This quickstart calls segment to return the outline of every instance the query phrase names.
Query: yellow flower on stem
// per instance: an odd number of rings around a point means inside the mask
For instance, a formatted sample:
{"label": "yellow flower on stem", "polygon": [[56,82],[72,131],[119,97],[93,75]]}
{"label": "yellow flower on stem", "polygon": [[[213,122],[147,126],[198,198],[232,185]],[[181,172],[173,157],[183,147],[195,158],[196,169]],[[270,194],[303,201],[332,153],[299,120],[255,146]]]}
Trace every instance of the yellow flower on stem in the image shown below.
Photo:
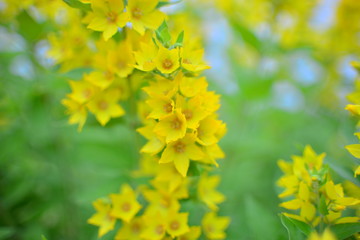
{"label": "yellow flower on stem", "polygon": [[126,222],[128,222],[133,219],[137,212],[141,209],[141,205],[137,202],[135,193],[132,188],[128,185],[124,184],[121,189],[121,193],[119,194],[111,194],[110,197],[112,201],[113,205],[113,208],[111,212],[111,215],[117,218],[121,219]]}
{"label": "yellow flower on stem", "polygon": [[156,134],[155,134],[153,130],[156,123],[155,120],[150,120],[146,126],[137,129],[137,133],[138,132],[148,140],[148,142],[141,148],[140,152],[149,154],[154,155],[158,153],[164,148],[165,144],[165,142],[164,137],[160,137]]}
{"label": "yellow flower on stem", "polygon": [[214,144],[218,142],[219,140],[216,135],[218,130],[220,127],[222,123],[220,120],[215,119],[215,116],[211,115],[213,116],[206,117],[205,119],[201,120],[197,129],[197,142],[201,144],[202,145],[206,145],[206,146]]}
{"label": "yellow flower on stem", "polygon": [[173,238],[181,235],[186,233],[190,231],[188,224],[188,213],[178,213],[174,212],[176,213],[170,213],[168,216],[167,221],[167,225],[166,227],[167,231]]}
{"label": "yellow flower on stem", "polygon": [[201,93],[205,92],[208,86],[208,84],[205,77],[198,78],[188,77],[183,76],[183,74],[181,73],[179,73],[176,78],[179,78],[180,83],[179,84],[179,88],[182,94],[186,97],[193,97]]}
{"label": "yellow flower on stem", "polygon": [[209,212],[203,217],[202,222],[203,231],[208,239],[218,240],[225,239],[226,237],[225,229],[227,228],[230,223],[230,221],[229,217],[218,217],[215,212]]}
{"label": "yellow flower on stem", "polygon": [[154,29],[158,28],[160,24],[164,21],[166,15],[160,11],[156,9],[159,1],[157,0],[128,0],[127,12],[129,12],[131,22],[134,29],[139,33],[143,35],[145,31],[145,28]]}
{"label": "yellow flower on stem", "polygon": [[176,168],[180,174],[184,177],[187,175],[188,167],[189,169],[190,160],[198,160],[204,157],[204,154],[200,148],[196,144],[194,135],[188,133],[185,137],[176,141],[168,143],[168,144],[161,156],[159,163],[166,163],[173,162]]}
{"label": "yellow flower on stem", "polygon": [[185,98],[180,95],[176,95],[176,107],[177,109],[181,109],[181,111],[184,115],[186,119],[187,127],[191,129],[196,129],[199,125],[199,121],[205,118],[208,114],[208,112],[203,108],[201,104],[197,98],[192,98],[187,101],[186,102]]}
{"label": "yellow flower on stem", "polygon": [[130,42],[128,41],[123,41],[118,44],[117,44],[115,48],[108,52],[107,56],[107,60],[108,66],[110,71],[116,73],[120,78],[124,78],[131,74],[134,68],[135,60],[132,52],[132,48]]}
{"label": "yellow flower on stem", "polygon": [[157,47],[152,40],[151,40],[146,43],[142,42],[140,42],[140,50],[133,53],[137,64],[135,65],[135,69],[136,68],[143,71],[151,71],[155,69],[155,64],[154,60],[158,52],[158,48]]}
{"label": "yellow flower on stem", "polygon": [[153,214],[147,214],[143,216],[143,220],[146,224],[146,226],[144,230],[140,236],[144,239],[151,240],[158,240],[163,239],[166,233],[166,219],[158,212],[157,212]]}
{"label": "yellow flower on stem", "polygon": [[103,37],[106,41],[114,35],[115,35],[119,28],[121,28],[125,26],[129,19],[129,15],[128,12],[124,12],[124,6],[123,1],[119,0],[92,0],[91,5],[93,12],[93,16],[87,28],[97,31],[103,32]]}
{"label": "yellow flower on stem", "polygon": [[190,227],[190,228],[189,232],[182,235],[178,236],[177,240],[195,240],[199,238],[201,234],[201,228],[198,226],[194,226]]}
{"label": "yellow flower on stem", "polygon": [[71,124],[79,124],[78,127],[78,128],[79,133],[82,129],[86,121],[87,117],[87,109],[86,109],[84,104],[81,104],[74,100],[70,98],[67,98],[62,100],[62,104],[67,107],[66,114],[68,114],[70,115],[69,122]]}
{"label": "yellow flower on stem", "polygon": [[144,228],[144,223],[141,217],[135,217],[128,223],[124,222],[122,226],[117,233],[115,237],[115,240],[129,240],[127,239],[136,240],[140,240],[144,239],[140,237],[141,234]]}
{"label": "yellow flower on stem", "polygon": [[166,96],[159,96],[161,97],[151,98],[146,101],[146,102],[150,107],[152,109],[148,116],[148,118],[161,119],[167,116],[173,112],[174,108],[174,102],[170,97]]}
{"label": "yellow flower on stem", "polygon": [[155,64],[157,68],[161,73],[168,74],[172,73],[180,67],[179,58],[179,50],[180,49],[176,48],[170,50],[162,46],[159,46],[159,50],[157,55],[155,59]]}
{"label": "yellow flower on stem", "polygon": [[110,215],[111,207],[110,203],[107,203],[100,199],[99,199],[92,203],[94,207],[97,211],[87,222],[90,224],[95,225],[100,227],[99,229],[98,236],[101,237],[108,232],[114,229],[115,224],[116,220],[115,217],[114,217]]}
{"label": "yellow flower on stem", "polygon": [[318,233],[314,232],[313,232],[310,234],[308,239],[306,240],[337,240],[336,236],[328,229],[325,229],[325,231],[323,233],[319,235]]}
{"label": "yellow flower on stem", "polygon": [[[69,81],[70,86],[72,90],[72,93],[68,94],[68,98],[69,97],[81,104],[86,102],[90,100],[93,96],[99,92],[99,88],[95,86],[91,83],[90,82],[81,80],[82,81]],[[84,75],[85,80],[87,76],[88,75]]]}
{"label": "yellow flower on stem", "polygon": [[202,176],[201,174],[198,184],[198,188],[197,190],[199,199],[203,202],[212,210],[218,210],[217,204],[218,204],[224,201],[225,199],[224,195],[214,189],[218,186],[220,179],[220,177],[215,175],[216,176],[208,176],[207,174],[203,174]]}
{"label": "yellow flower on stem", "polygon": [[182,114],[180,110],[175,110],[173,113],[161,119],[154,128],[154,132],[160,136],[161,136],[165,137],[166,143],[168,143],[172,141],[175,141],[185,136],[187,127],[186,123],[186,119],[184,115],[185,114]]}
{"label": "yellow flower on stem", "polygon": [[181,52],[181,64],[183,68],[189,71],[194,72],[202,71],[210,68],[203,60],[204,50],[202,49],[195,50],[193,49],[184,47]]}
{"label": "yellow flower on stem", "polygon": [[125,113],[121,106],[117,103],[120,97],[120,96],[119,92],[115,89],[111,89],[103,92],[92,99],[87,105],[87,106],[92,113],[95,114],[96,118],[100,123],[103,127],[112,117],[119,117],[123,115]]}

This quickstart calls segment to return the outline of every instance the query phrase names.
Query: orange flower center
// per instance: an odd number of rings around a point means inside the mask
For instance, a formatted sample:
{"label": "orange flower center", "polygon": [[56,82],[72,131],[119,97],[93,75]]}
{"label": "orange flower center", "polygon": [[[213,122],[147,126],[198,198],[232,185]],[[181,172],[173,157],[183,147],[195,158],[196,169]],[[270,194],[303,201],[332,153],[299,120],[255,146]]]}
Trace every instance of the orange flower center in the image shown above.
{"label": "orange flower center", "polygon": [[143,13],[142,12],[140,8],[136,7],[133,9],[132,10],[132,17],[136,19],[140,19],[141,18]]}
{"label": "orange flower center", "polygon": [[106,110],[108,107],[108,103],[105,101],[103,100],[99,102],[98,105],[99,109],[102,110]]}
{"label": "orange flower center", "polygon": [[177,130],[181,128],[182,124],[180,120],[179,119],[175,119],[171,122],[171,126],[172,128]]}
{"label": "orange flower center", "polygon": [[158,235],[162,235],[164,233],[164,229],[163,225],[158,225],[155,230]]}
{"label": "orange flower center", "polygon": [[107,13],[107,19],[109,23],[115,23],[117,19],[117,14],[115,12],[111,11]]}
{"label": "orange flower center", "polygon": [[185,116],[186,120],[187,120],[191,119],[193,115],[192,111],[187,109],[188,110],[184,110],[183,113]]}
{"label": "orange flower center", "polygon": [[127,202],[126,202],[122,204],[122,210],[125,212],[129,212],[131,208],[131,205]]}
{"label": "orange flower center", "polygon": [[166,113],[171,113],[173,108],[171,104],[172,103],[168,103],[164,105],[163,108]]}
{"label": "orange flower center", "polygon": [[88,98],[91,96],[91,90],[89,89],[85,89],[84,91],[83,89],[82,95],[83,93],[83,97],[87,99]]}
{"label": "orange flower center", "polygon": [[180,223],[179,222],[175,220],[176,221],[171,222],[170,227],[171,229],[175,231],[179,229],[180,227]]}
{"label": "orange flower center", "polygon": [[134,223],[131,228],[134,233],[139,233],[141,231],[141,227],[140,224],[136,223]]}
{"label": "orange flower center", "polygon": [[176,142],[178,143],[175,143],[173,147],[174,147],[175,152],[180,153],[181,153],[185,152],[186,146],[185,144],[180,141]]}
{"label": "orange flower center", "polygon": [[169,59],[165,59],[163,62],[162,67],[163,65],[163,68],[167,69],[171,69],[172,65],[173,67],[173,62]]}

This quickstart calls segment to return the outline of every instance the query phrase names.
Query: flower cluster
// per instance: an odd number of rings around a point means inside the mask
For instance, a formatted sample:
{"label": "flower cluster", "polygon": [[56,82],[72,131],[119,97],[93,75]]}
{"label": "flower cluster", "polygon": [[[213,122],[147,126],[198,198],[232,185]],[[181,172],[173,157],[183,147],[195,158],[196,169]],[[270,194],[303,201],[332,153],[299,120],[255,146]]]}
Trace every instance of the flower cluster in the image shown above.
{"label": "flower cluster", "polygon": [[310,146],[306,146],[304,150],[303,156],[292,156],[293,162],[289,163],[283,160],[279,160],[278,164],[285,175],[278,180],[278,185],[286,189],[278,196],[281,198],[294,198],[280,204],[280,206],[291,211],[294,210],[298,213],[282,213],[286,216],[306,223],[313,228],[324,224],[328,225],[344,223],[358,222],[360,219],[359,217],[343,217],[342,214],[345,209],[350,206],[356,206],[360,204],[360,200],[355,198],[344,196],[343,188],[341,184],[335,184],[332,180],[329,173],[328,167],[322,163],[326,154],[317,155]]}
{"label": "flower cluster", "polygon": [[[175,239],[199,239],[203,234],[208,239],[226,239],[225,231],[230,222],[229,218],[218,216],[219,204],[225,200],[225,196],[216,190],[220,182],[220,177],[210,173],[213,167],[218,167],[217,160],[225,156],[218,143],[226,131],[226,125],[218,118],[217,111],[220,107],[220,96],[209,90],[206,78],[200,75],[202,71],[210,68],[203,59],[204,51],[200,41],[194,41],[174,23],[169,28],[165,20],[167,16],[158,9],[162,4],[157,0],[129,0],[125,2],[121,0],[83,0],[81,7],[88,9],[83,16],[75,15],[74,19],[80,19],[84,25],[70,24],[64,25],[60,32],[49,36],[51,48],[48,54],[60,65],[60,71],[65,72],[80,69],[86,70],[81,79],[69,81],[71,91],[62,102],[67,108],[70,124],[78,124],[80,131],[88,118],[88,112],[92,113],[103,127],[113,118],[130,115],[137,130],[147,140],[140,150],[141,156],[139,169],[132,172],[132,178],[143,184],[134,184],[134,188],[126,184],[122,186],[119,194],[111,194],[106,198],[99,199],[94,202],[94,207],[97,211],[87,222],[99,227],[99,237],[114,229],[118,220],[122,223],[114,239],[142,239],[146,240]],[[201,203],[203,210],[194,212],[187,206]],[[195,220],[198,224],[189,224]]]}
{"label": "flower cluster", "polygon": [[[357,81],[356,79],[355,91],[352,93],[348,95],[348,100],[353,104],[348,104],[345,109],[349,111],[358,117],[360,116],[360,79],[358,79]],[[355,157],[360,159],[360,144],[352,144],[347,146],[346,145],[346,149]],[[359,73],[360,75],[360,63],[356,62],[353,62],[353,66]],[[354,174],[355,176],[360,175],[360,164],[356,169]],[[355,133],[355,135],[359,138],[360,138],[360,134],[359,133]]]}

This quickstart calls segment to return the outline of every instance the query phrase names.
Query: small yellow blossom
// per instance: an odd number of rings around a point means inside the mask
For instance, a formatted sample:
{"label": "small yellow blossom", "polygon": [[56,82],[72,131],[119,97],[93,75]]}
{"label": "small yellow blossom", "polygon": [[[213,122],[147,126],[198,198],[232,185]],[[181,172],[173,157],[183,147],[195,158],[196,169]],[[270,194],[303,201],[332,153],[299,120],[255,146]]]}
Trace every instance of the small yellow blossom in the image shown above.
{"label": "small yellow blossom", "polygon": [[328,229],[326,229],[323,233],[319,235],[318,233],[314,232],[311,233],[308,239],[309,240],[337,240],[336,236]]}
{"label": "small yellow blossom", "polygon": [[209,212],[203,217],[202,224],[203,230],[207,238],[210,239],[218,240],[225,239],[226,237],[225,229],[227,228],[230,223],[230,219],[227,217],[218,217],[215,212]]}
{"label": "small yellow blossom", "polygon": [[203,60],[204,50],[202,49],[195,50],[184,47],[181,52],[181,64],[183,68],[189,71],[194,72],[202,71],[210,68],[209,66],[205,64]]}
{"label": "small yellow blossom", "polygon": [[87,111],[84,104],[81,104],[74,100],[70,98],[68,98],[62,100],[62,104],[67,107],[66,113],[70,115],[69,122],[71,124],[79,124],[78,127],[78,131],[81,131],[86,121],[87,117]]}
{"label": "small yellow blossom", "polygon": [[126,184],[122,186],[120,194],[111,194],[110,197],[112,201],[113,205],[113,208],[111,212],[111,215],[117,218],[121,219],[126,222],[128,222],[132,219],[133,219],[137,212],[141,209],[141,205],[137,202],[135,193],[131,187]]}
{"label": "small yellow blossom", "polygon": [[114,35],[118,30],[118,28],[124,27],[129,19],[129,15],[128,12],[124,12],[124,6],[123,1],[115,0],[91,0],[91,6],[94,14],[88,27],[93,30],[103,32],[103,37],[106,41]]}
{"label": "small yellow blossom", "polygon": [[179,50],[180,49],[176,48],[170,50],[160,45],[158,53],[155,59],[155,64],[158,70],[162,73],[167,74],[172,73],[180,67],[179,58]]}
{"label": "small yellow blossom", "polygon": [[187,134],[185,137],[173,142],[168,143],[168,144],[161,156],[159,163],[166,163],[173,162],[176,168],[181,175],[185,177],[189,168],[190,160],[198,160],[203,158],[204,154],[200,148],[196,145],[195,141],[195,137],[191,134]]}
{"label": "small yellow blossom", "polygon": [[115,240],[130,240],[128,239],[135,240],[140,240],[144,239],[140,237],[142,232],[144,228],[144,221],[139,217],[135,217],[128,223],[124,222],[122,226],[117,233],[115,237]]}
{"label": "small yellow blossom", "polygon": [[114,217],[110,215],[111,207],[110,203],[107,203],[100,199],[96,200],[93,204],[94,207],[97,211],[88,221],[89,224],[92,224],[100,227],[99,229],[98,236],[101,237],[108,232],[114,229],[115,224],[116,220],[115,217]]}
{"label": "small yellow blossom", "polygon": [[167,225],[166,227],[167,231],[173,238],[181,235],[186,233],[190,230],[187,221],[188,223],[188,213],[170,213],[168,218],[167,219]]}
{"label": "small yellow blossom", "polygon": [[189,232],[179,236],[177,239],[178,240],[196,240],[200,237],[201,233],[201,228],[197,226],[192,226],[191,228],[190,226],[190,230]]}
{"label": "small yellow blossom", "polygon": [[111,89],[102,93],[91,99],[87,105],[90,111],[94,114],[95,114],[96,118],[100,123],[103,127],[112,117],[119,117],[123,115],[125,113],[121,106],[117,103],[120,97],[119,92],[115,89]]}
{"label": "small yellow blossom", "polygon": [[203,202],[212,210],[218,210],[217,204],[218,204],[224,201],[225,199],[224,195],[214,189],[218,186],[220,179],[220,177],[215,175],[216,176],[207,176],[207,174],[204,174],[200,176],[200,177],[197,190],[199,199]]}
{"label": "small yellow blossom", "polygon": [[158,48],[157,47],[151,39],[148,43],[140,42],[140,50],[135,52],[134,51],[134,56],[137,63],[135,66],[138,69],[144,71],[150,71],[154,70],[156,66],[154,61],[156,56],[158,52]]}
{"label": "small yellow blossom", "polygon": [[187,127],[186,123],[186,119],[183,113],[182,114],[179,110],[175,110],[174,112],[163,118],[158,122],[154,129],[154,132],[160,136],[164,136],[166,140],[167,144],[168,143],[172,141],[175,141],[185,136]]}
{"label": "small yellow blossom", "polygon": [[157,0],[128,0],[127,12],[129,12],[131,22],[134,29],[142,35],[144,34],[146,27],[153,30],[159,27],[164,20],[166,15],[160,11],[156,9],[156,7],[159,1]]}

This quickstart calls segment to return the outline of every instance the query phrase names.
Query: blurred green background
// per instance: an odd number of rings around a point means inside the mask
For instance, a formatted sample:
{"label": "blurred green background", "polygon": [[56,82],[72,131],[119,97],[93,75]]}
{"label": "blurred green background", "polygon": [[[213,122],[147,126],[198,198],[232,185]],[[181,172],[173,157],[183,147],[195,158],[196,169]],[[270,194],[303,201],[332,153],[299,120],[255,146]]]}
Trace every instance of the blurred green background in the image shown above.
{"label": "blurred green background", "polygon": [[[278,215],[280,211],[277,195],[280,190],[275,183],[281,174],[275,162],[280,158],[289,160],[292,154],[301,155],[304,145],[311,144],[317,153],[327,152],[326,162],[331,165],[336,182],[348,179],[355,181],[351,173],[356,162],[343,147],[348,144],[358,142],[353,135],[356,123],[344,109],[346,94],[352,91],[355,73],[347,66],[350,60],[358,58],[349,50],[329,54],[317,44],[298,42],[290,47],[285,47],[270,34],[259,33],[255,24],[238,19],[236,14],[220,10],[216,14],[220,18],[212,21],[205,9],[197,21],[212,27],[204,28],[207,60],[214,68],[207,73],[211,89],[222,95],[222,105],[219,115],[227,124],[228,132],[221,143],[227,158],[220,161],[220,168],[215,171],[223,177],[219,190],[225,194],[227,199],[221,206],[220,214],[232,217],[227,239],[287,239],[286,230],[281,225]],[[13,22],[5,22],[0,25],[0,239],[40,239],[43,234],[48,240],[73,239],[97,239],[97,228],[85,222],[94,212],[91,204],[95,199],[117,191],[122,183],[131,181],[129,173],[137,168],[138,149],[133,143],[138,136],[121,120],[113,120],[105,127],[101,127],[93,118],[89,119],[82,132],[78,133],[75,126],[68,125],[61,99],[69,92],[68,79],[80,79],[82,69],[64,74],[58,73],[50,60],[44,57],[47,48],[46,37],[47,33],[54,30],[52,25],[46,21],[37,21],[26,11],[21,11]],[[198,15],[202,5],[193,3],[183,7],[191,14]],[[208,10],[211,15],[215,13],[211,5]],[[102,239],[111,239],[112,234],[108,234]],[[271,19],[275,19],[278,13],[274,12]]]}

